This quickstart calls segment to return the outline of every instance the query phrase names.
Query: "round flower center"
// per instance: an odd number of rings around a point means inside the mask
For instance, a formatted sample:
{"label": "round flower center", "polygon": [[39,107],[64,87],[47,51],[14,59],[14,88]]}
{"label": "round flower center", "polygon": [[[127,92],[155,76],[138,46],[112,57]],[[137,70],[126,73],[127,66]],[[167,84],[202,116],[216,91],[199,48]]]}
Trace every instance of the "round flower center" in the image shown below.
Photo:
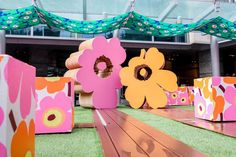
{"label": "round flower center", "polygon": [[51,121],[55,119],[56,118],[55,114],[50,114],[52,115],[49,115],[47,119],[49,120],[47,121]]}
{"label": "round flower center", "polygon": [[111,75],[113,66],[110,59],[103,55],[101,56],[100,57],[96,59],[94,66],[94,71],[96,74],[98,76],[102,78],[105,78]]}
{"label": "round flower center", "polygon": [[139,80],[143,80],[143,81],[147,80],[151,77],[152,73],[151,67],[150,69],[147,65],[143,64],[144,65],[140,65],[135,68],[135,78]]}
{"label": "round flower center", "polygon": [[199,106],[200,111],[202,111],[202,106]]}

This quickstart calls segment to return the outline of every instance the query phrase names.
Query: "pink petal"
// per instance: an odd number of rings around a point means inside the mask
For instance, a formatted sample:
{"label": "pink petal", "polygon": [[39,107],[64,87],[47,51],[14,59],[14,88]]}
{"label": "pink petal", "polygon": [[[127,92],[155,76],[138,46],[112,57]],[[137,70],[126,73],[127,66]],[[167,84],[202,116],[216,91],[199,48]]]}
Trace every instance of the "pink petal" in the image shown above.
{"label": "pink petal", "polygon": [[114,89],[112,89],[105,87],[103,89],[94,91],[92,97],[93,95],[93,103],[95,107],[95,108],[99,109],[110,108],[116,108],[118,101],[117,95],[117,91]]}

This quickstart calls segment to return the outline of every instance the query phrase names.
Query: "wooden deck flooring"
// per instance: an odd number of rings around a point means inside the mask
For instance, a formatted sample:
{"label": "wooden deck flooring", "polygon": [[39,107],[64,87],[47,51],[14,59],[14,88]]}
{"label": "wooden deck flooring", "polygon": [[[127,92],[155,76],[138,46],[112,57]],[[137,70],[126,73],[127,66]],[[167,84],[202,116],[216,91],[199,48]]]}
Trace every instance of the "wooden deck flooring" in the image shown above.
{"label": "wooden deck flooring", "polygon": [[174,120],[182,123],[196,127],[201,128],[212,131],[229,136],[234,137],[236,137],[236,122],[212,122],[195,118],[194,113],[194,111],[181,109],[155,109],[157,110],[151,109],[144,109],[142,110],[159,116],[160,116]]}
{"label": "wooden deck flooring", "polygon": [[177,156],[180,157],[202,157],[206,155],[181,142],[148,125],[122,112],[112,109],[114,110],[98,110],[93,112],[95,122],[95,126],[97,130],[101,140],[101,144],[103,149],[104,157],[118,157],[116,156],[127,157],[173,157]]}

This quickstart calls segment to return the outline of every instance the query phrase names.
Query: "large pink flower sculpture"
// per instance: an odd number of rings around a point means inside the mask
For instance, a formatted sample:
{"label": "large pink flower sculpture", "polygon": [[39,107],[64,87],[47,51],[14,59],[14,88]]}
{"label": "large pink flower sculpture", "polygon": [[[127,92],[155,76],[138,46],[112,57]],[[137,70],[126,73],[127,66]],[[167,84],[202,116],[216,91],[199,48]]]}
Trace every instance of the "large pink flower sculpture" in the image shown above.
{"label": "large pink flower sculpture", "polygon": [[117,104],[117,93],[116,89],[120,89],[122,86],[120,80],[119,73],[121,69],[120,63],[121,65],[126,58],[125,50],[121,47],[120,42],[117,38],[113,38],[109,40],[105,39],[106,38],[101,36],[93,39],[91,45],[91,49],[85,49],[82,53],[78,60],[78,62],[81,67],[77,74],[77,80],[81,85],[84,92],[88,93],[92,93],[92,100],[94,108],[115,108]]}
{"label": "large pink flower sculpture", "polygon": [[49,96],[45,97],[40,103],[40,109],[38,110],[36,110],[36,132],[44,133],[45,132],[60,132],[60,130],[67,128],[71,128],[71,123],[68,123],[68,121],[71,121],[72,117],[72,113],[68,111],[72,110],[71,109],[71,99],[64,94],[66,93],[60,92],[55,95],[55,98],[53,98]]}
{"label": "large pink flower sculpture", "polygon": [[22,118],[24,118],[24,120],[29,113],[30,113],[31,105],[31,98],[32,94],[35,95],[35,72],[33,68],[28,68],[29,65],[25,64],[23,64],[19,61],[12,58],[9,58],[9,60],[5,68],[5,78],[7,82],[8,86],[10,102],[14,103],[18,97],[19,94],[20,96],[20,110]]}

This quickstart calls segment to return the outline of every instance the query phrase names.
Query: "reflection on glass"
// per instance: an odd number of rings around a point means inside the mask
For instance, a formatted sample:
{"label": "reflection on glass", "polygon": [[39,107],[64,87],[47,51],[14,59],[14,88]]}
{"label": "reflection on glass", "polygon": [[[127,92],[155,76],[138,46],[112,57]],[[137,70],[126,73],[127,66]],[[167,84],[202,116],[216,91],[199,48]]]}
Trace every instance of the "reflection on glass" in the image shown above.
{"label": "reflection on glass", "polygon": [[42,25],[38,25],[38,26],[33,27],[33,35],[36,36],[44,36],[44,29],[43,31],[44,27]]}
{"label": "reflection on glass", "polygon": [[125,40],[135,40],[148,41],[152,41],[152,37],[149,35],[143,34],[136,31],[135,31],[128,29],[122,29],[119,31],[119,35],[120,39]]}
{"label": "reflection on glass", "polygon": [[154,37],[154,41],[158,41],[173,42],[186,42],[186,35],[180,35],[182,36],[168,37]]}
{"label": "reflection on glass", "polygon": [[106,32],[108,33],[96,34],[78,34],[78,38],[93,38],[97,36],[103,36],[107,39],[114,37],[113,36],[113,32]]}
{"label": "reflection on glass", "polygon": [[54,28],[49,28],[48,26],[44,25],[38,25],[40,26],[35,26],[33,30],[34,30],[34,36],[47,36],[60,37],[73,38],[75,37],[75,33],[72,33],[67,31],[61,30]]}
{"label": "reflection on glass", "polygon": [[29,29],[31,28],[26,28],[24,29],[12,30],[6,31],[6,34],[17,35],[26,35],[26,36],[30,35],[31,30]]}

